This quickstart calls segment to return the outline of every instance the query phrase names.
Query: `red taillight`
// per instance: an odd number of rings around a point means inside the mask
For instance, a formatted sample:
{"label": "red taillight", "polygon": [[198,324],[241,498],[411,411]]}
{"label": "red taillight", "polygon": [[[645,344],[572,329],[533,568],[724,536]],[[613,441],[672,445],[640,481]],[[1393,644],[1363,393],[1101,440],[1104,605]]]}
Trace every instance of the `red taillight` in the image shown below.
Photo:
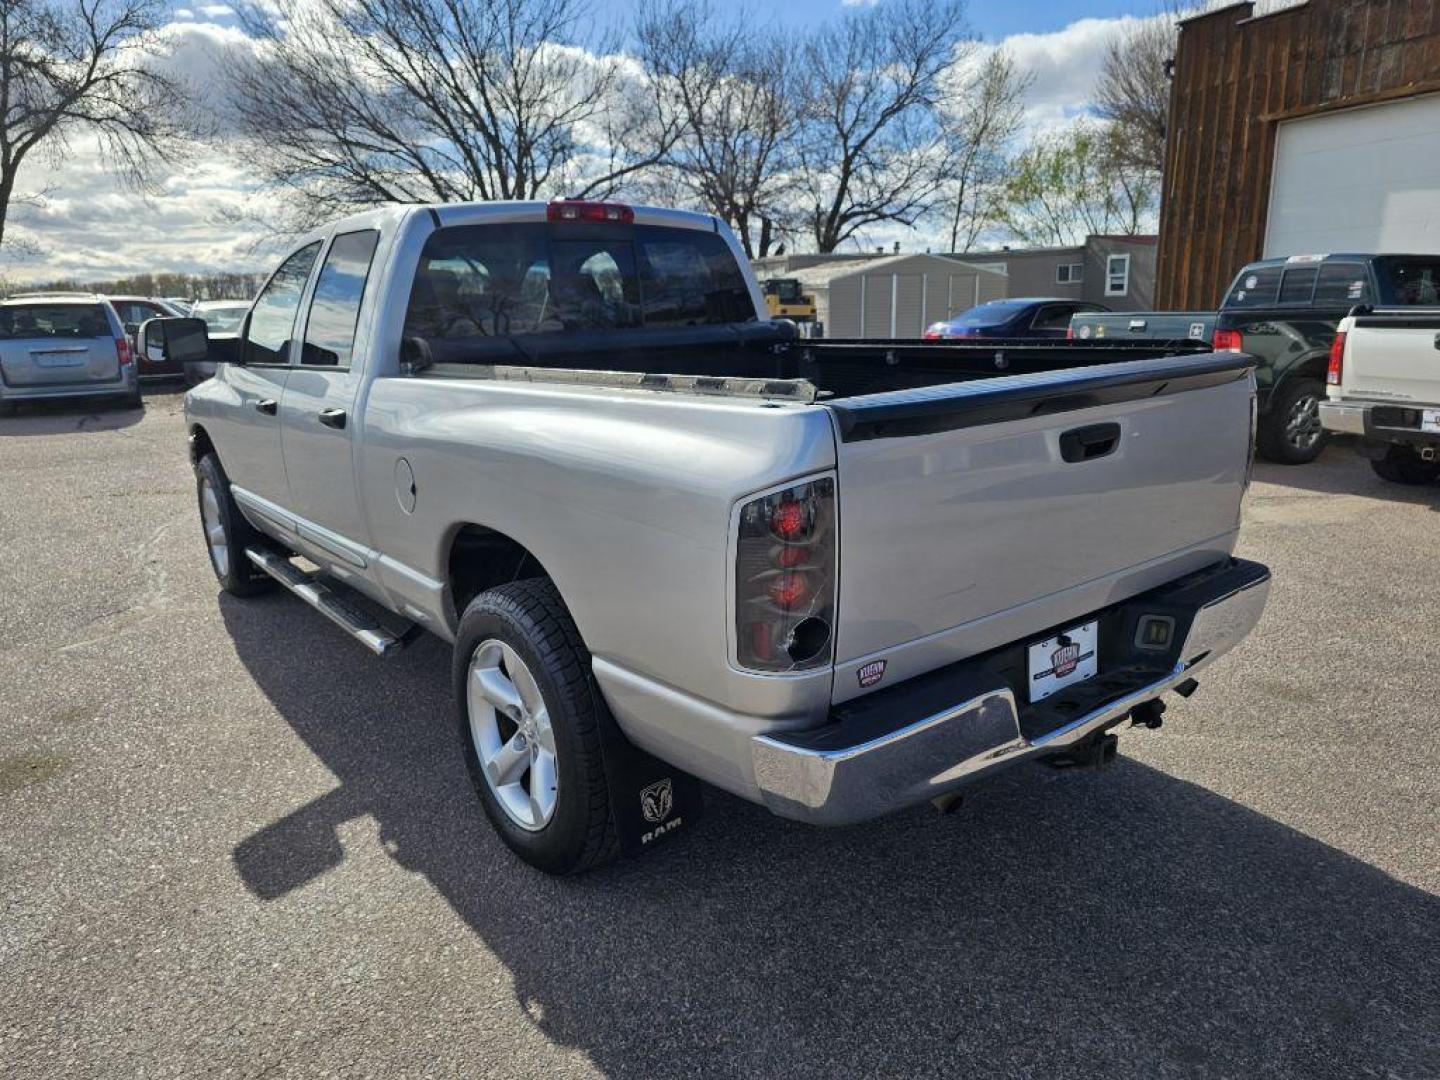
{"label": "red taillight", "polygon": [[616,203],[575,200],[561,200],[550,203],[547,208],[547,220],[551,222],[589,222],[629,224],[634,223],[634,210],[628,206]]}
{"label": "red taillight", "polygon": [[1327,370],[1326,381],[1328,385],[1337,386],[1341,384],[1343,372],[1343,359],[1347,333],[1342,331],[1336,333],[1330,349]]}
{"label": "red taillight", "polygon": [[132,349],[128,338],[122,336],[116,339],[116,345],[117,357],[119,364],[122,368],[131,365],[134,359]]}
{"label": "red taillight", "polygon": [[1073,326],[1067,326],[1065,338],[1068,340],[1071,340],[1075,338],[1075,334]]}
{"label": "red taillight", "polygon": [[834,479],[822,476],[755,499],[740,507],[736,567],[736,636],[739,665],[752,670],[780,672],[813,668],[828,663],[832,655],[831,637],[834,623],[836,556]]}
{"label": "red taillight", "polygon": [[1243,336],[1239,330],[1216,330],[1213,335],[1212,348],[1215,352],[1243,352]]}
{"label": "red taillight", "polygon": [[794,499],[780,502],[771,511],[769,524],[772,531],[778,538],[787,541],[799,540],[807,534],[810,523],[807,507]]}
{"label": "red taillight", "polygon": [[767,592],[776,605],[787,612],[798,608],[810,595],[810,586],[808,578],[802,572],[788,571],[771,578],[767,586]]}
{"label": "red taillight", "polygon": [[922,334],[922,340],[941,340],[942,336],[940,333],[932,331],[927,331]]}

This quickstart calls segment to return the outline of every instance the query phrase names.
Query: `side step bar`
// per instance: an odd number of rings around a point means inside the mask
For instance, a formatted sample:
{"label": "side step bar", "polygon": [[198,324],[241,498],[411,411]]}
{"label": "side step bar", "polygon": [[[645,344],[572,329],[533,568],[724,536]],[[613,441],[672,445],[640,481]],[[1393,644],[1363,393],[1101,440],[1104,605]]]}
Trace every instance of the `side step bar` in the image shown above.
{"label": "side step bar", "polygon": [[245,549],[246,557],[285,588],[325,616],[378,656],[384,657],[399,651],[417,637],[421,627],[413,623],[405,630],[397,634],[385,626],[376,618],[349,604],[335,586],[322,582],[319,575],[302,571],[276,552],[258,547]]}

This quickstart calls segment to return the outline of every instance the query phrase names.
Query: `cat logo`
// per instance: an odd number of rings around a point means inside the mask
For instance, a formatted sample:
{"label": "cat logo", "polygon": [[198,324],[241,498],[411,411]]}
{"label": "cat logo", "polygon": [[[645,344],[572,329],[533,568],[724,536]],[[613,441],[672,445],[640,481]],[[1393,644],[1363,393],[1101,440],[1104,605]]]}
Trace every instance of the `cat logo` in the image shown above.
{"label": "cat logo", "polygon": [[668,817],[673,807],[673,786],[671,778],[666,778],[643,789],[640,794],[642,813],[645,820],[652,823],[658,823]]}

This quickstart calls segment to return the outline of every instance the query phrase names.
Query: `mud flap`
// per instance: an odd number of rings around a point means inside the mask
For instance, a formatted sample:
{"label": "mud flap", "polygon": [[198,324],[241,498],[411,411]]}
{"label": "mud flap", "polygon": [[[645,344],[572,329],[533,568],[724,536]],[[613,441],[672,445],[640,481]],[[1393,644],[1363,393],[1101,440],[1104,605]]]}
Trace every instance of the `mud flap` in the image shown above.
{"label": "mud flap", "polygon": [[629,855],[648,850],[661,840],[690,829],[700,819],[703,803],[702,785],[698,780],[643,751],[630,742],[607,711],[601,720],[602,752],[616,829],[622,854]]}

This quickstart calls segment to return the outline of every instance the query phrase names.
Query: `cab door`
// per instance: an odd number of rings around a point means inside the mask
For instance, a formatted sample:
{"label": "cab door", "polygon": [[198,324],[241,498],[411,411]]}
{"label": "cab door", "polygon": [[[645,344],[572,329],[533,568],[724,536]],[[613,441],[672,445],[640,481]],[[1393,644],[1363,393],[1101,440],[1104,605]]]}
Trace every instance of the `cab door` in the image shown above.
{"label": "cab door", "polygon": [[237,362],[226,366],[224,385],[234,398],[211,434],[217,445],[222,463],[232,484],[279,507],[289,504],[289,495],[281,442],[279,407],[291,369],[290,360],[300,304],[322,243],[314,241],[287,257],[259,294],[244,325],[237,353]]}
{"label": "cab door", "polygon": [[309,303],[297,357],[283,395],[280,420],[291,502],[300,538],[312,549],[308,553],[345,577],[351,571],[365,575],[370,561],[369,538],[361,507],[352,452],[363,373],[363,341],[357,341],[363,317],[372,307],[366,301],[366,288],[381,233],[373,228],[335,234],[324,254]]}

